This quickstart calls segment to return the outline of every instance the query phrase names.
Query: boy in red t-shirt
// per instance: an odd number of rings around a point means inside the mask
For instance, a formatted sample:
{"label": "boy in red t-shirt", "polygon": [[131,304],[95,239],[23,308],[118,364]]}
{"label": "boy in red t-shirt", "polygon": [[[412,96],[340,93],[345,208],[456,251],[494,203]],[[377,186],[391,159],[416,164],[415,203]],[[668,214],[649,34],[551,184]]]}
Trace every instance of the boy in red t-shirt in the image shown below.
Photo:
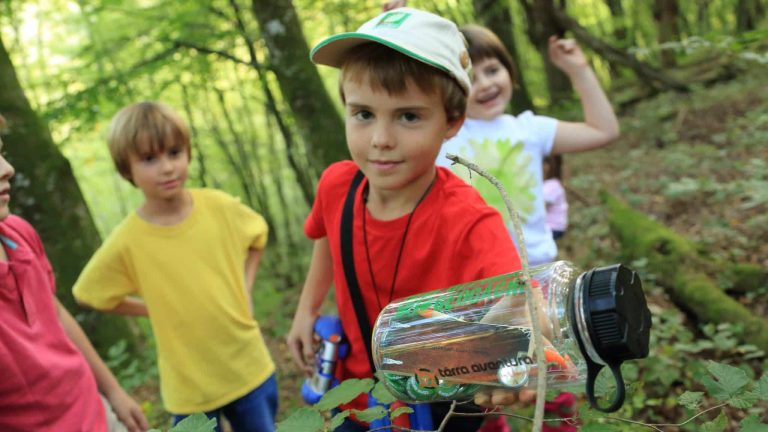
{"label": "boy in red t-shirt", "polygon": [[[3,144],[0,138],[0,430],[5,432],[48,431],[88,431],[127,430],[134,432],[148,430],[148,423],[140,407],[122,388],[98,355],[76,321],[55,297],[55,283],[52,270],[36,232],[27,222],[9,213],[10,181],[15,171],[3,155]],[[6,121],[0,115],[0,133]],[[103,394],[108,403],[102,401],[99,392]],[[115,418],[115,412],[123,425],[119,424]]]}
{"label": "boy in red t-shirt", "polygon": [[[352,160],[331,164],[321,176],[314,205],[305,224],[305,235],[315,240],[311,264],[287,341],[296,363],[309,374],[312,370],[313,326],[331,282],[335,285],[337,307],[351,351],[341,362],[335,376],[339,379],[372,377],[370,362],[345,277],[343,259],[352,259],[367,317],[371,327],[383,307],[393,300],[521,269],[520,260],[499,213],[486,204],[475,190],[445,168],[437,168],[434,163],[443,141],[455,135],[463,123],[470,80],[467,72],[471,63],[462,37],[453,22],[416,9],[402,8],[378,16],[353,33],[336,34],[317,45],[310,54],[315,63],[341,68],[340,91],[345,110],[346,138]],[[352,181],[359,169],[365,176],[354,195],[352,224],[352,257],[342,255],[340,244],[342,209]],[[479,427],[482,417],[453,417],[445,430],[472,431]],[[346,422],[339,431],[365,430],[360,423]],[[367,401],[359,397],[349,407],[364,410]],[[443,417],[435,403],[431,412],[437,425]],[[482,395],[477,400],[498,403],[503,399]]]}

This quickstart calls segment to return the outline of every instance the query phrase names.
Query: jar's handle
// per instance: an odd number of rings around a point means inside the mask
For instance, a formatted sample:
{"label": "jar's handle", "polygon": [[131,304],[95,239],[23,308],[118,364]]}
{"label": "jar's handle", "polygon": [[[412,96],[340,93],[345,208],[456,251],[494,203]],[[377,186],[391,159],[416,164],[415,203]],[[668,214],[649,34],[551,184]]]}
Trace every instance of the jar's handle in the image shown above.
{"label": "jar's handle", "polygon": [[595,381],[603,365],[595,363],[591,359],[587,358],[587,378],[586,393],[591,406],[596,409],[603,412],[608,413],[617,411],[623,404],[625,397],[625,387],[620,368],[621,363],[607,365],[614,377],[616,385],[616,394],[612,402],[609,406],[604,408],[599,405],[595,397],[594,390]]}

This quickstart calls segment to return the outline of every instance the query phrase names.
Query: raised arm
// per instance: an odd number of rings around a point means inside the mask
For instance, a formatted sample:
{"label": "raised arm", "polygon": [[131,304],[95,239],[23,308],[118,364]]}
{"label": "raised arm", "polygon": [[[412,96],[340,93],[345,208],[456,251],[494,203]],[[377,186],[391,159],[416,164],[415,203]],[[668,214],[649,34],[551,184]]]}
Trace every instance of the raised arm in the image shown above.
{"label": "raised arm", "polygon": [[333,277],[333,263],[327,237],[315,241],[310,266],[294,317],[291,329],[287,337],[287,343],[295,362],[299,368],[309,375],[312,373],[312,360],[314,353],[313,327],[323,301],[330,287]]}
{"label": "raised arm", "polygon": [[584,122],[573,122],[559,121],[553,145],[552,154],[556,154],[585,151],[605,146],[619,137],[619,124],[613,109],[607,97],[581,49],[574,40],[565,40],[552,36],[549,40],[549,56],[554,65],[564,72],[569,78],[580,99],[584,115]]}
{"label": "raised arm", "polygon": [[95,350],[80,326],[67,310],[56,300],[58,315],[65,332],[85,358],[93,373],[100,393],[106,397],[118,418],[131,432],[147,431],[149,424],[140,407],[124,390]]}

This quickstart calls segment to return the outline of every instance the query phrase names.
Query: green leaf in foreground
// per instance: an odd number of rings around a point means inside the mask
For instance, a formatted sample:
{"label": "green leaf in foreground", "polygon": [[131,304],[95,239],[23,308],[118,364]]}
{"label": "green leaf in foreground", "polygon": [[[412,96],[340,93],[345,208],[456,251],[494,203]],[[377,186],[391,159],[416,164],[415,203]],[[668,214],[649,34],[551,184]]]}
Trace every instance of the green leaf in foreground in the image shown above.
{"label": "green leaf in foreground", "polygon": [[380,405],[375,406],[362,411],[358,410],[353,410],[355,416],[358,420],[369,423],[373,421],[381,418],[387,416],[388,410],[384,407]]}
{"label": "green leaf in foreground", "polygon": [[322,415],[317,410],[310,408],[304,407],[297,410],[290,416],[288,418],[277,424],[277,432],[317,432],[323,429],[324,423]]}
{"label": "green leaf in foreground", "polygon": [[169,432],[209,432],[214,431],[217,424],[217,419],[210,419],[204,414],[200,413],[196,413],[185,418],[169,430]]}
{"label": "green leaf in foreground", "polygon": [[745,371],[735,367],[710,361],[706,368],[715,380],[710,377],[704,377],[701,381],[711,395],[721,401],[727,401],[740,392],[750,381]]}
{"label": "green leaf in foreground", "polygon": [[723,432],[727,426],[728,422],[727,418],[722,410],[721,411],[717,418],[712,421],[702,424],[701,431],[704,432]]}
{"label": "green leaf in foreground", "polygon": [[409,414],[414,412],[414,411],[411,407],[407,406],[403,406],[396,408],[390,415],[390,419],[394,419],[403,414]]}
{"label": "green leaf in foreground", "polygon": [[729,399],[728,404],[736,408],[743,409],[752,407],[759,399],[754,393],[750,392],[745,392]]}
{"label": "green leaf in foreground", "polygon": [[350,410],[345,410],[333,416],[330,427],[332,432],[334,430],[342,424],[346,418],[350,416],[351,412]]}
{"label": "green leaf in foreground", "polygon": [[701,401],[703,396],[703,392],[695,392],[685,391],[678,399],[678,403],[683,406],[690,409],[696,409],[699,405]]}
{"label": "green leaf in foreground", "polygon": [[372,393],[373,397],[381,404],[390,404],[396,400],[396,399],[389,391],[386,387],[383,382],[379,381],[375,384]]}
{"label": "green leaf in foreground", "polygon": [[768,371],[762,375],[759,381],[756,382],[755,387],[754,393],[762,400],[768,401]]}
{"label": "green leaf in foreground", "polygon": [[609,424],[591,423],[592,424],[587,424],[580,428],[580,432],[621,432],[621,428],[614,425]]}
{"label": "green leaf in foreground", "polygon": [[335,408],[342,404],[348,403],[362,393],[366,393],[371,390],[374,384],[373,380],[369,378],[363,379],[353,379],[345,380],[337,386],[328,391],[314,406],[317,410],[326,411]]}
{"label": "green leaf in foreground", "polygon": [[768,432],[768,424],[762,423],[758,417],[754,415],[750,415],[742,420],[740,423],[740,432]]}

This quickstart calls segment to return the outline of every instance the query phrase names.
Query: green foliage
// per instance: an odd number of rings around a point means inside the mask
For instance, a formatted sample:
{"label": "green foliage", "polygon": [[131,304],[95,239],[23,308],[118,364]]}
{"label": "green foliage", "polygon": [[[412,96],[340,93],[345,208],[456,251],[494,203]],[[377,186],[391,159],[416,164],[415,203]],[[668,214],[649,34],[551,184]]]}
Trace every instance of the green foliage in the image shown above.
{"label": "green foliage", "polygon": [[[209,419],[205,414],[197,413],[187,417],[171,428],[168,432],[210,432],[215,430],[217,423],[217,419]],[[160,429],[152,429],[148,432],[160,432]]]}
{"label": "green foliage", "polygon": [[401,415],[405,414],[409,414],[414,412],[413,409],[407,406],[402,406],[392,411],[390,415],[390,419],[392,419],[396,418]]}
{"label": "green foliage", "polygon": [[598,423],[592,423],[582,426],[579,430],[583,432],[620,432],[622,429],[617,426],[612,424]]}
{"label": "green foliage", "polygon": [[[239,196],[260,211],[271,214],[271,240],[256,285],[264,300],[254,305],[266,337],[281,339],[290,324],[290,311],[311,250],[300,229],[309,207],[297,184],[296,171],[306,170],[306,150],[300,146],[289,149],[266,106],[265,88],[272,89],[291,133],[296,135],[294,122],[272,72],[260,73],[250,66],[246,36],[255,41],[255,60],[268,67],[270,59],[248,1],[204,0],[177,2],[166,0],[104,0],[95,2],[53,0],[42,2],[3,2],[0,29],[31,103],[48,120],[55,140],[68,158],[103,236],[142,200],[139,193],[115,174],[104,141],[108,120],[120,106],[142,99],[160,100],[176,108],[193,127],[194,159],[190,173],[190,186],[214,186]],[[572,210],[574,225],[568,236],[577,240],[563,248],[564,256],[587,266],[618,260],[615,240],[610,237],[603,207],[596,205],[595,185],[613,185],[628,202],[692,238],[697,246],[718,261],[764,263],[766,247],[754,246],[768,235],[768,166],[764,143],[768,141],[768,114],[764,108],[768,28],[736,34],[735,0],[678,0],[683,39],[659,46],[650,2],[623,2],[624,16],[612,16],[603,0],[574,0],[567,2],[568,11],[597,36],[620,48],[631,48],[643,60],[654,62],[661,50],[674,50],[684,70],[676,72],[700,81],[709,69],[684,68],[712,61],[739,78],[723,86],[695,86],[692,95],[664,94],[637,106],[622,121],[622,141],[603,151],[570,156],[567,183],[589,203]],[[752,382],[766,353],[738,340],[743,329],[728,323],[697,325],[685,319],[664,296],[645,256],[635,261],[655,305],[652,357],[624,370],[632,378],[622,416],[648,422],[684,418],[692,411],[726,403],[725,415],[758,397],[739,426],[746,431],[766,431],[756,410],[765,409],[766,378]],[[299,0],[293,2],[305,24],[303,29],[309,43],[329,34],[357,27],[379,9],[381,1]],[[548,101],[542,58],[528,39],[522,2],[511,2],[514,33],[529,91],[540,108]],[[157,376],[152,361],[131,358],[127,350],[116,343],[107,359],[123,385],[132,388]],[[464,23],[474,21],[471,2],[411,0],[410,5],[435,10]],[[746,293],[738,299],[762,317],[768,285]],[[603,423],[601,414],[586,410],[591,416],[583,430],[627,430],[628,424]],[[590,59],[602,81],[627,75],[627,70],[609,70],[603,60],[592,55]],[[336,71],[321,67],[327,90],[336,98]],[[708,360],[739,367],[750,381],[740,388],[734,384],[744,380],[736,370],[711,366]],[[233,3],[243,11],[245,33],[236,28]],[[601,395],[611,396],[612,383],[600,380]],[[722,273],[717,284],[728,289],[734,281]],[[241,144],[244,152],[229,160],[227,151]],[[619,27],[628,30],[622,40],[613,36]],[[705,419],[697,419],[691,430],[702,430]],[[378,385],[372,390],[378,399],[386,398]],[[331,419],[331,425],[350,414],[346,411]],[[707,427],[716,429],[723,413]],[[209,54],[192,46],[219,52]]]}
{"label": "green foliage", "polygon": [[751,415],[744,418],[740,423],[740,432],[768,432],[768,424],[761,423],[759,418],[755,415]]}
{"label": "green foliage", "polygon": [[131,354],[128,350],[128,346],[125,340],[121,340],[109,348],[105,361],[108,367],[112,370],[122,387],[129,391],[151,380],[157,381],[158,377],[158,371],[155,362],[154,349],[142,351],[140,357]]}
{"label": "green foliage", "polygon": [[685,391],[678,399],[678,404],[690,409],[694,409],[698,408],[702,401],[704,393],[702,392],[697,392]]}
{"label": "green foliage", "polygon": [[[302,408],[290,415],[285,421],[278,423],[278,431],[296,431],[317,432],[325,429],[324,415],[329,416],[331,411],[337,409],[340,405],[348,403],[360,395],[370,392],[377,401],[381,404],[389,405],[396,400],[381,382],[374,383],[374,379],[348,379],[331,389],[314,405],[308,408]],[[364,410],[349,409],[338,412],[330,419],[329,430],[333,430],[342,424],[343,420],[352,415],[363,422],[371,422],[386,416],[394,418],[402,414],[413,412],[411,408],[405,407],[388,408],[382,405],[378,405]]]}
{"label": "green foliage", "polygon": [[720,410],[720,413],[715,420],[708,422],[703,423],[701,426],[701,430],[704,432],[720,432],[724,431],[728,424],[728,420],[724,412]]}
{"label": "green foliage", "polygon": [[386,387],[382,381],[378,380],[375,385],[371,393],[375,399],[379,402],[383,404],[390,404],[397,399],[388,391]]}
{"label": "green foliage", "polygon": [[750,381],[744,370],[728,365],[709,362],[707,369],[711,376],[704,377],[701,381],[711,396],[720,401],[727,402],[737,408],[746,408],[752,405],[742,399],[745,394],[744,389]]}
{"label": "green foliage", "polygon": [[362,393],[366,393],[372,389],[374,384],[373,379],[348,379],[338,385],[330,390],[315,404],[315,408],[319,410],[329,410],[341,405],[349,402]]}
{"label": "green foliage", "polygon": [[277,432],[314,432],[322,430],[324,423],[323,417],[318,410],[310,408],[300,408],[283,421],[277,424]]}

